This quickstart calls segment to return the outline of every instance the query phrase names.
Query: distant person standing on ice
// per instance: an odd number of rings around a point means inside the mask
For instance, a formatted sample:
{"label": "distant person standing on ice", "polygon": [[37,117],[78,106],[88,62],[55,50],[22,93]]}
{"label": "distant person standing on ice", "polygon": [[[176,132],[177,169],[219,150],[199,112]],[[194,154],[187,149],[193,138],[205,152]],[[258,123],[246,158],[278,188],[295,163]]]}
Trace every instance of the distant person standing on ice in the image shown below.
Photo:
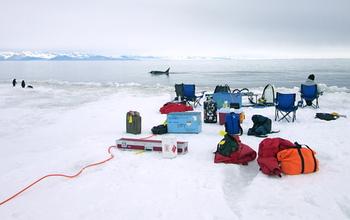
{"label": "distant person standing on ice", "polygon": [[16,79],[13,79],[12,83],[14,88],[15,85],[16,87],[17,82]]}
{"label": "distant person standing on ice", "polygon": [[25,81],[23,79],[21,83],[22,88],[25,88]]}

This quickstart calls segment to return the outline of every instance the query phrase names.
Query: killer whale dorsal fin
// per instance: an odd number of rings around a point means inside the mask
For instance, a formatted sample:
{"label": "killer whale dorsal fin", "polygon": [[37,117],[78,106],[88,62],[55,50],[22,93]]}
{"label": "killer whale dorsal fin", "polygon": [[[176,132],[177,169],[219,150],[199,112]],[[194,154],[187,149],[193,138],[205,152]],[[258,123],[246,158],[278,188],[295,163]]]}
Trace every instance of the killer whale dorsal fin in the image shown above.
{"label": "killer whale dorsal fin", "polygon": [[170,67],[165,71],[153,71],[149,72],[149,73],[157,75],[164,74],[170,75],[169,74]]}

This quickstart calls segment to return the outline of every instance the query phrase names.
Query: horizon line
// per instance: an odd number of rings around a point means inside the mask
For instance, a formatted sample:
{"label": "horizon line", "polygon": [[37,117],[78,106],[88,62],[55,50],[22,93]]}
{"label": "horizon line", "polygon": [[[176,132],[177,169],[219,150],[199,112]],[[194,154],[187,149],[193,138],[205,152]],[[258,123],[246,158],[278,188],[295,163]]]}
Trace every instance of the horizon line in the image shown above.
{"label": "horizon line", "polygon": [[[310,56],[306,57],[296,56],[291,57],[287,56],[273,56],[265,55],[267,56],[257,55],[195,55],[139,55],[135,54],[113,55],[110,56],[106,55],[97,54],[82,52],[61,52],[63,53],[55,52],[42,52],[34,51],[36,52],[28,51],[17,52],[13,51],[0,51],[0,56],[0,61],[6,61],[15,55],[29,53],[37,56],[23,56],[24,60],[29,61],[24,58],[26,57],[30,57],[34,60],[51,61],[55,61],[54,58],[61,57],[73,58],[71,59],[75,61],[83,60],[88,61],[90,57],[95,58],[100,58],[102,62],[105,58],[106,61],[111,60],[111,61],[116,60],[148,60],[152,59],[165,60],[228,60],[251,59],[308,59],[350,59],[350,57],[318,57]],[[16,60],[15,59],[9,61],[24,61],[20,58]],[[44,57],[39,55],[51,55],[51,57]],[[11,55],[5,56],[6,53]],[[2,54],[3,59],[1,59]],[[78,55],[74,56],[71,55]]]}

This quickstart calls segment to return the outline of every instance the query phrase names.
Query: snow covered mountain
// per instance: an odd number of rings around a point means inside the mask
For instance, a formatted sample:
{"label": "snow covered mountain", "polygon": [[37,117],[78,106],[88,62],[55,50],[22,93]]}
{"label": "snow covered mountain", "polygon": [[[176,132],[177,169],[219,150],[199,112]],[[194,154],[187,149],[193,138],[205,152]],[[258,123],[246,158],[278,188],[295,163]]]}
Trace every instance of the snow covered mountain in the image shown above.
{"label": "snow covered mountain", "polygon": [[48,52],[35,52],[26,51],[22,52],[0,52],[0,61],[23,61],[44,60],[61,61],[78,60],[82,61],[95,60],[162,60],[160,59],[167,60],[213,60],[211,59],[219,60],[223,60],[223,59],[227,60],[240,58],[242,57],[214,57],[192,56],[150,56],[128,55],[124,55],[117,57],[106,56],[89,54],[77,52],[71,53],[65,53],[61,54]]}
{"label": "snow covered mountain", "polygon": [[25,51],[23,52],[0,52],[0,61],[21,61],[42,60],[53,60],[57,61],[62,60],[124,60],[126,59],[122,57],[118,58],[110,57],[98,55],[94,55],[83,53],[75,52],[73,53],[61,54],[46,52],[33,52]]}

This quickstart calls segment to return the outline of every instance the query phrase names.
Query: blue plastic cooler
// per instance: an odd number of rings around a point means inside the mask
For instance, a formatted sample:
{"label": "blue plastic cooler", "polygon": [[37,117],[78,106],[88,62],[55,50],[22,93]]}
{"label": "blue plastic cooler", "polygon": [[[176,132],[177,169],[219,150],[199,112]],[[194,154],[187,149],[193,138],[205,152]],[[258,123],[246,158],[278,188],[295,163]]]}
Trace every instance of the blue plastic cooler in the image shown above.
{"label": "blue plastic cooler", "polygon": [[217,102],[217,109],[218,109],[222,108],[225,101],[229,102],[228,103],[228,106],[230,106],[230,103],[239,103],[241,108],[242,106],[242,94],[240,93],[228,93],[225,92],[221,93],[214,93],[212,94],[213,98],[214,101]]}
{"label": "blue plastic cooler", "polygon": [[201,112],[172,112],[167,115],[167,123],[168,133],[200,133],[202,130],[202,123]]}

